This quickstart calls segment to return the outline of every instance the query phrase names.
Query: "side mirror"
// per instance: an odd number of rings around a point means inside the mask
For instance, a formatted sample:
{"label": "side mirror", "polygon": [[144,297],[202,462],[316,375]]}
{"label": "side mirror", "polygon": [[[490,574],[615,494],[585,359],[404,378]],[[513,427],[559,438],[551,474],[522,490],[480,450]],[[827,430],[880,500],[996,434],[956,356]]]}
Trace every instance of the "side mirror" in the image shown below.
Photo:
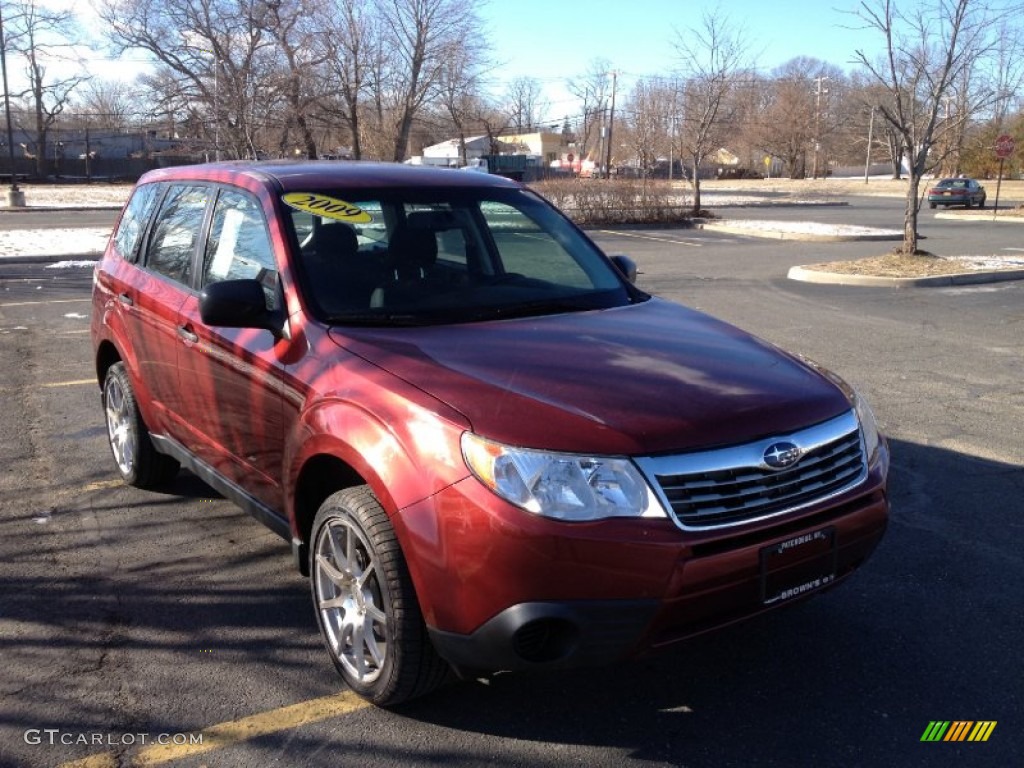
{"label": "side mirror", "polygon": [[635,284],[637,278],[638,270],[637,266],[633,260],[626,256],[622,255],[616,255],[611,257],[611,261],[627,280],[630,284]]}
{"label": "side mirror", "polygon": [[256,328],[269,330],[278,335],[282,335],[283,325],[277,313],[266,309],[266,295],[262,284],[254,279],[238,279],[211,283],[204,288],[199,298],[199,308],[202,321],[205,325],[235,328]]}

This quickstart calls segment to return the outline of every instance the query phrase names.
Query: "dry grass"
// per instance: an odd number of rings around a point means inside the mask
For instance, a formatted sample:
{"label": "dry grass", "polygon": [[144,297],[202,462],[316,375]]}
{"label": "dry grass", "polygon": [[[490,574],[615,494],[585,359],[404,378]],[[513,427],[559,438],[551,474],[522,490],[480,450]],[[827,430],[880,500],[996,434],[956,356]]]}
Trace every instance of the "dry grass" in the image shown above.
{"label": "dry grass", "polygon": [[904,278],[924,277],[966,273],[975,271],[964,261],[944,258],[932,255],[915,255],[911,256],[892,253],[886,255],[870,257],[851,261],[824,263],[804,266],[808,269],[841,274]]}

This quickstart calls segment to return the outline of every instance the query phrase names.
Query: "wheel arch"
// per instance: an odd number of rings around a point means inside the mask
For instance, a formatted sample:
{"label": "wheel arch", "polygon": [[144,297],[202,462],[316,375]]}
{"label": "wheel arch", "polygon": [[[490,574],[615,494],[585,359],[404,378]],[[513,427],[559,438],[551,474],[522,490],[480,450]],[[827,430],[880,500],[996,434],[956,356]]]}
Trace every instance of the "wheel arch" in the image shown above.
{"label": "wheel arch", "polygon": [[115,344],[109,340],[103,339],[97,348],[95,356],[95,361],[98,385],[102,389],[109,368],[115,364],[124,360]]}
{"label": "wheel arch", "polygon": [[335,454],[327,453],[317,453],[306,459],[299,472],[294,485],[293,520],[293,550],[298,568],[304,577],[309,575],[307,551],[310,541],[313,523],[319,509],[325,500],[334,493],[347,488],[367,484],[367,479],[350,464]]}

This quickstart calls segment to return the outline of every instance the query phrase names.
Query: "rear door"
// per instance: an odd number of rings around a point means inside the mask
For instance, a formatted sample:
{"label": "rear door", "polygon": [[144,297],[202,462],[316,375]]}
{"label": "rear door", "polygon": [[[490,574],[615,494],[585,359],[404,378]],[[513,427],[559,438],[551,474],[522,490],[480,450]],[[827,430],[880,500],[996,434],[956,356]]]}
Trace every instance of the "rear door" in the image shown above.
{"label": "rear door", "polygon": [[149,231],[140,260],[141,269],[136,272],[135,285],[129,296],[133,330],[132,334],[140,375],[149,389],[162,432],[181,441],[186,434],[182,427],[182,403],[177,364],[178,349],[181,344],[179,311],[187,296],[195,294],[192,285],[194,255],[200,239],[210,192],[209,186],[200,184],[175,183],[168,185]]}

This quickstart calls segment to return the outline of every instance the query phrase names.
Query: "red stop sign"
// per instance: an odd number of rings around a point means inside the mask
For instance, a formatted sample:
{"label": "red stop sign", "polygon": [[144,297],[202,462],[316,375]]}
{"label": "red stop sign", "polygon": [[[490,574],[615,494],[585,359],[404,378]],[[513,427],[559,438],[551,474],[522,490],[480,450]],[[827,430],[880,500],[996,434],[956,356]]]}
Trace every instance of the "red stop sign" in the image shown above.
{"label": "red stop sign", "polygon": [[1004,134],[999,136],[996,140],[995,147],[996,158],[1004,159],[1012,155],[1015,149],[1015,142],[1012,136]]}

